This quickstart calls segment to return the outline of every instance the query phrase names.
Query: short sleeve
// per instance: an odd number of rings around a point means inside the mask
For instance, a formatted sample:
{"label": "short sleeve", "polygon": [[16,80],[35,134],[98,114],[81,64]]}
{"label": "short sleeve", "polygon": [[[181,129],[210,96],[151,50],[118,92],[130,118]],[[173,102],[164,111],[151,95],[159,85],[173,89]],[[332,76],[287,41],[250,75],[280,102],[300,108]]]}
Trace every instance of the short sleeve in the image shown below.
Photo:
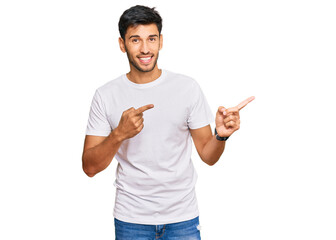
{"label": "short sleeve", "polygon": [[208,103],[198,83],[195,81],[193,84],[191,93],[192,95],[191,100],[192,98],[189,114],[187,124],[188,122],[188,127],[191,129],[195,129],[203,127],[209,124],[215,120]]}
{"label": "short sleeve", "polygon": [[108,136],[111,132],[112,130],[110,125],[107,119],[105,110],[103,102],[101,96],[97,90],[93,98],[90,109],[88,122],[87,126],[86,135],[104,136]]}

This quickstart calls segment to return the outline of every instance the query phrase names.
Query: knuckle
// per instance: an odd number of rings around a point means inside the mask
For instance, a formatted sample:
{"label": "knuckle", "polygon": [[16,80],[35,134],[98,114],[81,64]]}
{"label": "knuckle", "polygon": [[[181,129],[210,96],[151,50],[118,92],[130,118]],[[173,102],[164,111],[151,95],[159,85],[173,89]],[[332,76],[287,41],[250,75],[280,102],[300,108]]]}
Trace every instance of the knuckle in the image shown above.
{"label": "knuckle", "polygon": [[143,130],[144,125],[142,123],[138,129],[138,132],[141,132],[142,128]]}
{"label": "knuckle", "polygon": [[137,128],[141,126],[143,124],[144,120],[142,118],[141,120],[137,122],[136,126]]}
{"label": "knuckle", "polygon": [[131,112],[135,110],[134,107],[132,107],[128,109],[124,111],[123,110],[123,115],[129,114]]}

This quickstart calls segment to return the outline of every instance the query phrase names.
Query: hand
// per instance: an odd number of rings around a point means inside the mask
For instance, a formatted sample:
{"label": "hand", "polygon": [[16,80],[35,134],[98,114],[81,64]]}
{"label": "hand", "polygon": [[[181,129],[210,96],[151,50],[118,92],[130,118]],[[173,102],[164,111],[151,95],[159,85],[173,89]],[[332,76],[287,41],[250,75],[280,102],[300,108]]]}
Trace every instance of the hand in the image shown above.
{"label": "hand", "polygon": [[136,135],[142,130],[144,126],[143,122],[144,122],[143,116],[143,112],[150,109],[154,107],[154,105],[153,104],[149,104],[136,109],[132,107],[124,111],[119,122],[117,129],[119,134],[122,136],[123,140],[134,137]]}
{"label": "hand", "polygon": [[235,107],[229,108],[227,109],[222,106],[219,107],[217,112],[216,115],[216,119],[215,121],[216,125],[216,129],[219,136],[223,137],[227,137],[231,136],[233,132],[237,131],[240,127],[240,120],[239,111],[243,108],[249,103],[255,99],[255,97],[250,97],[239,104]]}

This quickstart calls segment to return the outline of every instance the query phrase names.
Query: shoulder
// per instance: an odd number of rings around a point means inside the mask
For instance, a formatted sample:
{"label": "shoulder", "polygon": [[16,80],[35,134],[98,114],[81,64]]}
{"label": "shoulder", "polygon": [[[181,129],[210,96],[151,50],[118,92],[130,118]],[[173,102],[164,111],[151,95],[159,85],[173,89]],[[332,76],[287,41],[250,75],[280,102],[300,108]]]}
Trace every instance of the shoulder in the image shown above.
{"label": "shoulder", "polygon": [[120,76],[114,79],[107,82],[96,89],[96,92],[103,96],[117,90],[121,87],[123,79],[123,75]]}
{"label": "shoulder", "polygon": [[170,81],[176,81],[180,84],[178,85],[184,84],[190,87],[198,84],[196,80],[192,77],[185,75],[186,74],[176,73],[171,71],[165,70],[166,74],[167,72],[167,77],[169,80]]}

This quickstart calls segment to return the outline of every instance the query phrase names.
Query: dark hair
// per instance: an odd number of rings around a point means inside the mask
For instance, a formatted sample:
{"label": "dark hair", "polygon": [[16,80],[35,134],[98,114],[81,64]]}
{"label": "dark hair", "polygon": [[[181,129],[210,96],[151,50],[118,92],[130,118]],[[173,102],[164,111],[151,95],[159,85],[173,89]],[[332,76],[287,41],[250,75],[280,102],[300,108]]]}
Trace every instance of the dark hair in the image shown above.
{"label": "dark hair", "polygon": [[120,35],[125,41],[125,35],[128,28],[128,27],[132,26],[143,25],[154,23],[156,24],[159,32],[159,34],[161,34],[162,26],[162,19],[158,12],[153,8],[145,7],[147,6],[136,5],[126,10],[121,16],[118,24],[119,28]]}

